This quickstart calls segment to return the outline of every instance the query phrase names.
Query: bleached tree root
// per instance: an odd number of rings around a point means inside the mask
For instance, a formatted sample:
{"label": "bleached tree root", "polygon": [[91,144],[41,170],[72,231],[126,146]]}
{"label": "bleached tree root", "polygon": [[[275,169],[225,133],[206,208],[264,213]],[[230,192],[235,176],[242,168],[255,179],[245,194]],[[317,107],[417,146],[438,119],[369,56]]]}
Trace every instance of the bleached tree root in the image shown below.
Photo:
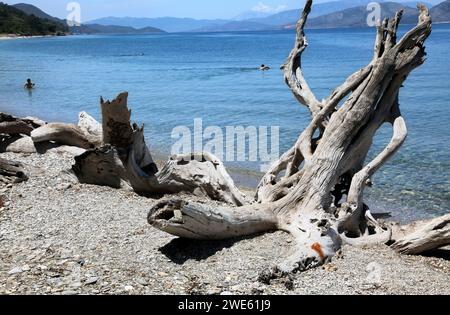
{"label": "bleached tree root", "polygon": [[[363,198],[365,188],[371,185],[371,178],[401,147],[407,136],[406,124],[401,115],[399,103],[399,92],[409,74],[423,63],[426,55],[424,44],[431,32],[431,20],[426,6],[419,6],[420,13],[418,24],[397,42],[397,31],[402,15],[402,10],[391,20],[386,19],[378,29],[375,43],[373,59],[366,67],[354,73],[326,99],[318,101],[302,73],[302,54],[308,46],[304,29],[312,6],[312,0],[307,0],[297,26],[297,33],[294,47],[282,68],[286,82],[298,101],[310,110],[312,117],[310,124],[299,137],[294,146],[275,163],[261,181],[257,192],[255,204],[236,208],[221,208],[213,209],[195,204],[163,204],[151,209],[148,222],[155,227],[179,237],[214,239],[229,235],[223,231],[235,231],[230,236],[251,234],[251,228],[256,233],[269,227],[285,231],[293,235],[296,241],[292,255],[275,268],[271,269],[272,274],[286,274],[311,268],[325,263],[331,259],[343,244],[362,246],[387,243],[392,239],[392,231],[375,220]],[[385,123],[392,124],[393,136],[391,142],[374,160],[366,165],[366,160],[377,130]],[[249,219],[252,224],[242,223],[241,217]],[[219,233],[211,232],[211,225]],[[268,218],[271,225],[266,225]]]}
{"label": "bleached tree root", "polygon": [[400,253],[410,255],[418,255],[450,245],[450,214],[445,216],[432,220],[427,223],[423,224],[425,226],[419,228],[414,232],[396,241],[392,246],[393,249]]}
{"label": "bleached tree root", "polygon": [[260,205],[251,205],[239,208],[221,207],[213,207],[197,203],[191,203],[175,199],[164,201],[159,203],[149,212],[148,221],[154,227],[173,235],[191,239],[204,240],[221,240],[230,238],[241,237],[269,231],[277,229],[277,220],[273,213],[268,209],[264,208]]}
{"label": "bleached tree root", "polygon": [[121,93],[115,100],[105,102],[102,98],[101,105],[103,116],[103,146],[86,152],[76,158],[76,162],[72,169],[79,181],[83,183],[108,186],[116,188],[130,188],[141,194],[170,194],[185,192],[240,206],[246,203],[245,195],[239,191],[220,160],[208,153],[202,153],[183,156],[174,156],[159,170],[154,161],[144,138],[144,127],[139,128],[136,124],[130,124],[131,113],[127,105],[128,93]]}
{"label": "bleached tree root", "polygon": [[271,231],[282,230],[287,232],[294,236],[296,244],[291,255],[272,271],[277,273],[286,274],[298,271],[304,271],[322,264],[330,260],[340,248],[342,243],[340,237],[329,223],[333,219],[328,215],[324,213],[319,221],[317,214],[307,214],[294,223],[286,224],[284,219],[276,215],[276,204],[257,204],[247,205],[237,208],[222,206],[214,206],[187,202],[175,199],[170,199],[159,203],[151,209],[148,215],[148,222],[154,227],[172,235],[184,238],[199,240],[221,240],[230,238],[243,237]]}

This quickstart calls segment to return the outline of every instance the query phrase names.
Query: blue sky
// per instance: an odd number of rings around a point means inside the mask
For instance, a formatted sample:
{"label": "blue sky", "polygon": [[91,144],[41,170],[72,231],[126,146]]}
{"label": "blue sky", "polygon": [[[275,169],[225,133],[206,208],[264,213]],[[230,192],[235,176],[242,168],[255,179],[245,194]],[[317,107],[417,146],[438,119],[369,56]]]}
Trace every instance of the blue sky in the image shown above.
{"label": "blue sky", "polygon": [[[78,0],[81,6],[81,17],[82,21],[88,21],[96,18],[110,16],[154,17],[172,16],[177,17],[205,18],[209,19],[214,18],[231,18],[236,16],[243,12],[252,10],[266,12],[275,13],[282,10],[300,8],[304,2],[303,0]],[[67,15],[66,7],[70,0],[23,0],[22,2],[29,3],[37,6],[46,12],[54,16],[65,18]],[[9,1],[7,0],[3,2],[10,4],[17,3],[21,1]],[[316,0],[316,3],[328,2],[331,0]]]}

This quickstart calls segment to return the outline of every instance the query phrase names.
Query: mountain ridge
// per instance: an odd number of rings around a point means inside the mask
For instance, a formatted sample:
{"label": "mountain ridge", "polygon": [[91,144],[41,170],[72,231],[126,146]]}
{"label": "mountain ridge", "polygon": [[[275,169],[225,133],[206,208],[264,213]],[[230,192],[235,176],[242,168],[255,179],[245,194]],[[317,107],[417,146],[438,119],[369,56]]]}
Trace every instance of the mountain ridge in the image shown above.
{"label": "mountain ridge", "polygon": [[[88,25],[82,24],[84,25],[78,26],[68,27],[67,30],[74,34],[161,34],[166,32],[160,29],[153,27],[149,26],[140,28],[136,28],[123,26],[111,25],[104,25],[94,24]],[[33,5],[24,3],[19,3],[12,6],[10,6],[28,15],[33,15],[39,18],[47,20],[66,25],[66,21],[52,16],[43,11],[39,8]]]}
{"label": "mountain ridge", "polygon": [[[58,20],[46,18],[48,17],[42,18],[33,14],[28,14],[21,10],[15,7],[2,2],[0,2],[0,34],[10,34],[26,36],[55,35],[64,35],[68,30],[68,26]],[[38,9],[40,12],[44,13]]]}
{"label": "mountain ridge", "polygon": [[[368,12],[366,6],[359,6],[357,7],[351,8],[310,19],[307,26],[309,28],[337,28],[360,27],[369,27],[367,23]],[[382,18],[392,18],[398,10],[402,9],[404,10],[401,22],[401,24],[413,24],[417,23],[418,15],[418,9],[410,7],[405,3],[391,2],[381,2]],[[450,0],[448,0],[430,9],[430,14],[432,17],[434,22],[450,22]],[[283,26],[282,29],[294,29],[296,26],[296,22]]]}
{"label": "mountain ridge", "polygon": [[434,20],[434,22],[450,22],[450,0],[447,0],[435,6],[431,9],[431,13],[432,17]]}
{"label": "mountain ridge", "polygon": [[169,17],[147,18],[119,17],[106,17],[99,19],[89,21],[84,24],[88,25],[93,24],[108,25],[127,26],[137,28],[141,28],[150,26],[155,27],[170,33],[185,32],[208,27],[223,25],[233,21],[217,19],[205,20],[198,20],[190,18],[177,18]]}
{"label": "mountain ridge", "polygon": [[86,35],[93,34],[162,34],[166,32],[157,28],[151,27],[147,27],[138,29],[131,27],[112,25],[106,25],[92,24],[86,25],[82,24],[81,26],[74,26],[70,28],[73,34],[88,34]]}
{"label": "mountain ridge", "polygon": [[[152,26],[159,28],[168,32],[221,32],[244,31],[258,31],[284,29],[290,29],[296,22],[301,13],[301,9],[295,9],[293,10],[288,10],[271,15],[247,19],[234,18],[230,20],[197,20],[189,18],[172,18],[168,17],[158,18],[136,18],[128,17],[122,18],[110,17],[94,20],[86,23],[94,23],[103,25],[110,24],[135,27]],[[367,26],[366,19],[368,14],[367,5],[374,0],[341,0],[315,4],[310,15],[310,21],[318,18],[322,18],[328,15],[335,15],[336,24],[324,21],[322,25],[318,24],[319,19],[313,22],[314,28],[330,28],[360,26]],[[414,10],[416,2],[411,0],[401,1],[397,1],[381,0],[381,7],[402,7],[408,9],[402,23],[412,23],[417,17],[417,11],[415,11],[414,18],[411,9]],[[443,7],[439,13],[439,18],[436,22],[441,22],[445,20],[450,21],[450,17],[447,18],[447,9],[450,15],[450,8]],[[336,15],[344,14],[351,22],[346,23],[336,18]],[[383,16],[391,16],[396,13],[392,11],[394,10],[384,9]],[[430,9],[435,7],[430,3],[436,3],[436,0],[428,0],[428,2],[422,2]],[[354,16],[348,16],[348,12],[353,12]],[[351,11],[345,11],[350,9],[354,9]]]}
{"label": "mountain ridge", "polygon": [[25,3],[19,3],[12,5],[12,6],[21,11],[29,15],[34,15],[40,18],[45,19],[52,21],[59,22],[63,22],[65,21],[55,17],[54,17],[41,10],[41,9],[33,5]]}
{"label": "mountain ridge", "polygon": [[[367,19],[369,12],[366,6],[359,6],[317,17],[309,20],[307,26],[309,28],[335,28],[358,27],[370,27],[367,23]],[[409,24],[417,22],[418,13],[417,9],[412,8],[400,3],[392,2],[386,2],[380,3],[382,19],[387,17],[390,18],[394,16],[396,12],[402,9],[404,10],[402,20],[402,24]],[[296,22],[283,27],[283,29],[294,29]]]}

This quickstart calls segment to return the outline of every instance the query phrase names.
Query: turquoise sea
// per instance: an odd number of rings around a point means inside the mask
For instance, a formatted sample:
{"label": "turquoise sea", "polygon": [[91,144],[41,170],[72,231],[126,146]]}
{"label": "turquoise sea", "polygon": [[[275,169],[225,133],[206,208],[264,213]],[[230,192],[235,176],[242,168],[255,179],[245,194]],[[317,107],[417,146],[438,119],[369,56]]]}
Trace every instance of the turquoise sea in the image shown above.
{"label": "turquoise sea", "polygon": [[[121,91],[128,91],[134,120],[146,124],[147,139],[154,151],[167,155],[175,140],[170,137],[173,128],[181,125],[192,126],[195,118],[202,118],[204,126],[280,126],[281,151],[290,148],[309,120],[308,111],[299,105],[283,82],[282,73],[278,70],[293,45],[294,32],[258,32],[254,33],[212,33],[122,36],[77,36],[0,41],[0,111],[23,115],[34,115],[50,121],[76,122],[79,111],[87,111],[100,120],[98,97],[113,98]],[[436,25],[427,43],[428,61],[408,79],[401,93],[401,106],[408,125],[409,139],[398,155],[374,178],[375,187],[368,190],[369,205],[375,210],[391,212],[394,218],[408,220],[448,213],[450,209],[450,25]],[[308,30],[309,47],[304,56],[303,66],[305,74],[318,97],[325,97],[349,75],[369,62],[373,52],[374,29]],[[231,163],[236,179],[248,185],[256,184],[259,163]],[[386,127],[379,132],[372,154],[379,152],[390,138],[390,129]],[[22,88],[28,76],[37,83],[37,88],[30,94]],[[264,74],[256,69],[263,63],[273,68]],[[246,173],[256,174],[248,179]]]}

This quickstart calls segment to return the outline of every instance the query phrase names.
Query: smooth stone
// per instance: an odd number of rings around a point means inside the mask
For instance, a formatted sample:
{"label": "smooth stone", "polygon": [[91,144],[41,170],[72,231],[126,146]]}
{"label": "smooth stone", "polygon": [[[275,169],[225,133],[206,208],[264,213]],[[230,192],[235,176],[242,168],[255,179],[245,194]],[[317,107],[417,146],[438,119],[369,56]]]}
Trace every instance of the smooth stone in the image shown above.
{"label": "smooth stone", "polygon": [[140,277],[141,278],[137,278],[136,281],[137,283],[143,286],[148,286],[149,284],[145,279]]}
{"label": "smooth stone", "polygon": [[23,269],[19,267],[16,267],[12,269],[8,272],[8,275],[14,275],[19,274],[24,272],[24,270]]}
{"label": "smooth stone", "polygon": [[129,292],[134,290],[134,287],[129,285],[124,287],[125,291]]}
{"label": "smooth stone", "polygon": [[91,277],[87,279],[85,283],[85,285],[92,285],[97,283],[99,279],[97,278],[99,277]]}

